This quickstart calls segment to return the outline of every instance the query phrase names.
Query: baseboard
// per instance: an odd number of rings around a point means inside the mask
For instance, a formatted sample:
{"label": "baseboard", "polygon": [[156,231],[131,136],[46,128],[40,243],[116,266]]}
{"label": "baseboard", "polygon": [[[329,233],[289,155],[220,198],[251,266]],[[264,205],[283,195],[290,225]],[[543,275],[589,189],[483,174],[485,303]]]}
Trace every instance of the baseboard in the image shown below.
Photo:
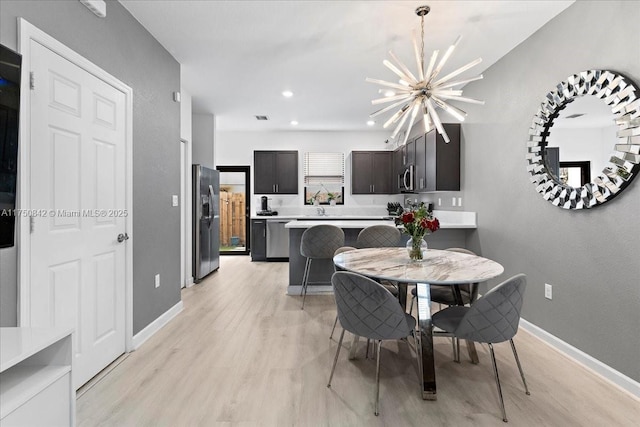
{"label": "baseboard", "polygon": [[192,276],[189,276],[186,281],[185,286],[187,288],[188,288],[194,285],[194,280]]}
{"label": "baseboard", "polygon": [[[333,294],[333,290],[331,285],[310,285],[307,289],[307,295],[322,294]],[[287,287],[286,295],[300,296],[302,286],[300,285],[291,285]]]}
{"label": "baseboard", "polygon": [[519,324],[523,329],[553,348],[562,353],[606,380],[617,386],[640,401],[640,383],[614,369],[546,331],[522,318]]}
{"label": "baseboard", "polygon": [[183,310],[183,304],[181,300],[172,307],[139,332],[132,339],[133,350],[137,349],[163,327],[167,324]]}

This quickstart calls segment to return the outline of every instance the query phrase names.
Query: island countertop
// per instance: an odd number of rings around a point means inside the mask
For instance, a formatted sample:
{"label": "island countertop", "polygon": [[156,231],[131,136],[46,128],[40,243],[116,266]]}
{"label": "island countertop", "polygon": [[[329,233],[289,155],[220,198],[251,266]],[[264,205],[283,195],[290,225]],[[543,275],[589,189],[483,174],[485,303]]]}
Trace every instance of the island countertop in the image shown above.
{"label": "island countertop", "polygon": [[292,229],[306,229],[316,225],[325,224],[335,225],[340,228],[345,229],[351,228],[358,229],[366,228],[366,227],[374,225],[386,225],[395,227],[394,221],[390,220],[345,220],[326,218],[328,219],[300,220],[294,220],[285,224],[285,228]]}

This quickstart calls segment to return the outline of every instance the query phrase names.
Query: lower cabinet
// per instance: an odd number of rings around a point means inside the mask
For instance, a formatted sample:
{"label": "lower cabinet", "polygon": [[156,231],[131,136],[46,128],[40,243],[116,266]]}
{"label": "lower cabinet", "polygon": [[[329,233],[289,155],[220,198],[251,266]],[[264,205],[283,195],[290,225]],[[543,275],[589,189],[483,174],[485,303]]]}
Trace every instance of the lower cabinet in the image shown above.
{"label": "lower cabinet", "polygon": [[266,237],[266,220],[251,220],[251,245],[250,249],[251,257],[252,261],[266,261],[266,246],[267,242]]}

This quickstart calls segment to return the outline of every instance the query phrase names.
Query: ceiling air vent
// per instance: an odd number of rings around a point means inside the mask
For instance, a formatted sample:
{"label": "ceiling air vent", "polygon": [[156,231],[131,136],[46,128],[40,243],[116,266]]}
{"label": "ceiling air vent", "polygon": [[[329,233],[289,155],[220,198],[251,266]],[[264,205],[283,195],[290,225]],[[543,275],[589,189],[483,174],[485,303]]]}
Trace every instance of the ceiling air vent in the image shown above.
{"label": "ceiling air vent", "polygon": [[268,117],[264,115],[257,115],[255,116],[256,120],[261,121],[267,121],[268,119]]}
{"label": "ceiling air vent", "polygon": [[572,119],[580,117],[584,115],[584,113],[575,113],[577,114],[572,114],[567,116],[566,118],[568,119]]}

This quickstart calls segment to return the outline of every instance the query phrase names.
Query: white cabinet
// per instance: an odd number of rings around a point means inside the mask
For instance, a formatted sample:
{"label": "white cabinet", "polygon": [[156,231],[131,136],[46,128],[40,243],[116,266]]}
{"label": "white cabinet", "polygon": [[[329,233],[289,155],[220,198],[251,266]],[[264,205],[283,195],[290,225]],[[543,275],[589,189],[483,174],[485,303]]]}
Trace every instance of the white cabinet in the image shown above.
{"label": "white cabinet", "polygon": [[43,425],[52,426],[73,426],[75,422],[75,393],[72,380],[72,331],[68,329],[42,328],[0,328],[0,423],[3,427]]}

